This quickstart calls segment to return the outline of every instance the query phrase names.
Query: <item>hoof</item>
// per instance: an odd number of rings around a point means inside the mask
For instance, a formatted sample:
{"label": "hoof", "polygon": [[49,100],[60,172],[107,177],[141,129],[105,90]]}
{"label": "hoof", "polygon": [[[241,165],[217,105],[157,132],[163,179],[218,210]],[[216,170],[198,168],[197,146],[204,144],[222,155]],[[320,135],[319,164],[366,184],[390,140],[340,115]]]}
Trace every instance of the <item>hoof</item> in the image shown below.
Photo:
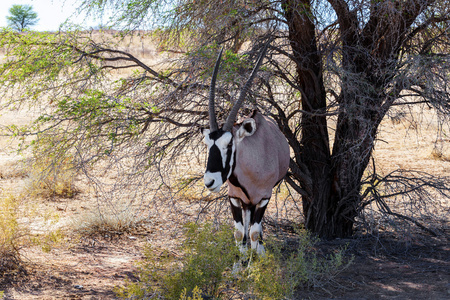
{"label": "hoof", "polygon": [[242,271],[242,267],[241,263],[237,262],[235,263],[234,264],[232,270],[232,275],[236,275],[240,273]]}
{"label": "hoof", "polygon": [[265,256],[265,249],[262,243],[258,243],[256,250],[256,253],[261,256]]}

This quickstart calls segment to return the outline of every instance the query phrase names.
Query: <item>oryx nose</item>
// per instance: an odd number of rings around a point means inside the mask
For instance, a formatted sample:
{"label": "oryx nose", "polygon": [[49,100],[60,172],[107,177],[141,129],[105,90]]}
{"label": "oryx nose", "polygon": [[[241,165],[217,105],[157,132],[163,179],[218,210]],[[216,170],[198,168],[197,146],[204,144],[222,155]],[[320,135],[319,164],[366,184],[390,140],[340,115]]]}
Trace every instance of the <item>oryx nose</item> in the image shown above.
{"label": "oryx nose", "polygon": [[213,192],[218,192],[223,183],[221,179],[221,173],[219,172],[212,173],[208,171],[207,171],[204,176],[204,183],[207,189]]}
{"label": "oryx nose", "polygon": [[205,185],[208,189],[209,188],[214,185],[215,180],[213,178],[211,181],[207,182],[205,180]]}

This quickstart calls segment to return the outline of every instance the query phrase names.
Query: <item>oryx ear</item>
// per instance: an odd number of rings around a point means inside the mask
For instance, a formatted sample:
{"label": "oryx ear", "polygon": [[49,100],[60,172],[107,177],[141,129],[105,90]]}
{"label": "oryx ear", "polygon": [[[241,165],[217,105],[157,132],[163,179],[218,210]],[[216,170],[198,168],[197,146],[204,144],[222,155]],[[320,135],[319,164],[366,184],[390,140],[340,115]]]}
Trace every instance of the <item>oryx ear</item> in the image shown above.
{"label": "oryx ear", "polygon": [[204,128],[202,128],[204,127],[200,128],[200,131],[204,136],[209,135],[210,131],[210,129]]}
{"label": "oryx ear", "polygon": [[214,141],[210,139],[209,133],[210,135],[210,129],[202,128],[200,130],[204,137],[203,141],[208,147],[209,149],[214,143]]}
{"label": "oryx ear", "polygon": [[238,139],[241,140],[245,137],[248,136],[250,136],[254,134],[256,130],[256,123],[254,119],[253,118],[249,118],[249,119],[244,120],[237,132]]}

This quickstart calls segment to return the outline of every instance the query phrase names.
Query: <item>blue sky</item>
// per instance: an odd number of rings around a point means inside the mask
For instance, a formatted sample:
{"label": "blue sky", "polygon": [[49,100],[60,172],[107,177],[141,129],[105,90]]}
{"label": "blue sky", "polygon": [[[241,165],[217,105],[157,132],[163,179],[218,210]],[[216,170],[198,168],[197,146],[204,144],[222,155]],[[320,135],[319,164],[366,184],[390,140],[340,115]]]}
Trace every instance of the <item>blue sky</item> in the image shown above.
{"label": "blue sky", "polygon": [[41,31],[57,31],[61,23],[65,22],[68,18],[73,23],[81,25],[86,28],[95,27],[102,23],[101,20],[96,20],[92,17],[86,18],[86,16],[77,14],[77,10],[82,0],[64,0],[60,1],[54,0],[0,0],[0,27],[4,27],[7,26],[7,20],[6,18],[9,14],[9,9],[12,5],[17,4],[23,5],[25,4],[33,6],[34,10],[38,15],[39,20],[38,24],[32,27],[31,29]]}

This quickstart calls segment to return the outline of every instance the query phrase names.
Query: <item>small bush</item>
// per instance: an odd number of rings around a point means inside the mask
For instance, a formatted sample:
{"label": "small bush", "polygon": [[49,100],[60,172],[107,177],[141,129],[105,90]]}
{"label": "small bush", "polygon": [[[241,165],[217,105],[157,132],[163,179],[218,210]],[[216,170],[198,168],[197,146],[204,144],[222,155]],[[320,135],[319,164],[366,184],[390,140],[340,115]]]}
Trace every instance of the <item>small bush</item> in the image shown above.
{"label": "small bush", "polygon": [[19,203],[16,198],[11,195],[2,195],[0,197],[0,277],[9,271],[16,270],[20,267],[21,260],[19,251],[23,243],[23,237],[26,231],[18,224],[19,208]]}
{"label": "small bush", "polygon": [[195,224],[189,224],[187,228],[185,246],[186,255],[182,267],[166,278],[167,287],[166,288],[169,299],[179,298],[185,288],[190,294],[196,286],[205,294],[209,296],[217,296],[224,279],[224,272],[232,265],[239,253],[237,249],[231,241],[232,231],[230,227],[221,226],[219,230],[215,230],[212,224],[208,223],[201,227]]}
{"label": "small bush", "polygon": [[[286,247],[286,243],[272,238],[266,244],[267,253],[263,256],[255,256],[250,250],[247,255],[241,256],[232,238],[232,229],[224,225],[217,230],[210,224],[206,224],[201,227],[197,225],[189,224],[185,233],[185,254],[180,260],[166,251],[157,256],[150,247],[146,252],[146,258],[139,266],[137,274],[139,278],[139,282],[128,282],[125,287],[116,289],[119,297],[130,299],[228,299],[231,293],[240,295],[246,298],[252,297],[256,299],[292,299],[299,288],[322,286],[350,264],[344,260],[344,249],[339,249],[333,255],[326,257],[319,256],[314,248],[317,241],[305,232],[299,232],[296,249],[292,251]],[[237,270],[232,266],[236,263],[241,264],[242,261],[249,261],[248,267]]]}
{"label": "small bush", "polygon": [[56,229],[58,230],[47,232],[46,234],[33,236],[31,240],[32,240],[33,244],[40,246],[42,251],[48,253],[56,246],[61,243],[64,239],[65,235],[60,229]]}
{"label": "small bush", "polygon": [[350,265],[352,260],[346,261],[344,257],[345,249],[337,249],[331,256],[323,257],[318,254],[315,246],[319,240],[313,237],[306,231],[303,230],[298,232],[296,244],[296,249],[292,250],[287,249],[284,241],[278,241],[273,238],[268,240],[266,244],[268,250],[266,255],[258,258],[249,269],[249,275],[253,281],[253,288],[255,294],[264,298],[268,297],[274,299],[293,299],[297,289],[313,287],[321,287],[339,274],[339,273]]}
{"label": "small bush", "polygon": [[217,297],[221,288],[225,283],[226,273],[233,264],[239,252],[230,239],[232,232],[231,228],[227,226],[221,226],[218,231],[213,225],[208,223],[201,227],[195,224],[186,225],[184,246],[185,254],[180,261],[169,253],[164,252],[157,257],[151,248],[146,249],[146,258],[139,267],[138,274],[141,282],[135,283],[128,283],[126,287],[117,290],[118,295],[124,298],[132,298],[143,299],[148,296],[157,294],[164,299],[197,299],[200,292],[202,296]]}
{"label": "small bush", "polygon": [[46,216],[41,211],[37,212],[33,210],[29,204],[21,202],[18,196],[10,194],[0,194],[0,277],[11,273],[17,273],[17,271],[24,271],[23,263],[21,259],[20,250],[29,246],[40,246],[44,252],[48,252],[63,239],[64,235],[60,230],[43,230],[43,232],[38,233],[31,231],[30,220],[38,214],[40,218],[46,221],[53,219],[55,216]]}

